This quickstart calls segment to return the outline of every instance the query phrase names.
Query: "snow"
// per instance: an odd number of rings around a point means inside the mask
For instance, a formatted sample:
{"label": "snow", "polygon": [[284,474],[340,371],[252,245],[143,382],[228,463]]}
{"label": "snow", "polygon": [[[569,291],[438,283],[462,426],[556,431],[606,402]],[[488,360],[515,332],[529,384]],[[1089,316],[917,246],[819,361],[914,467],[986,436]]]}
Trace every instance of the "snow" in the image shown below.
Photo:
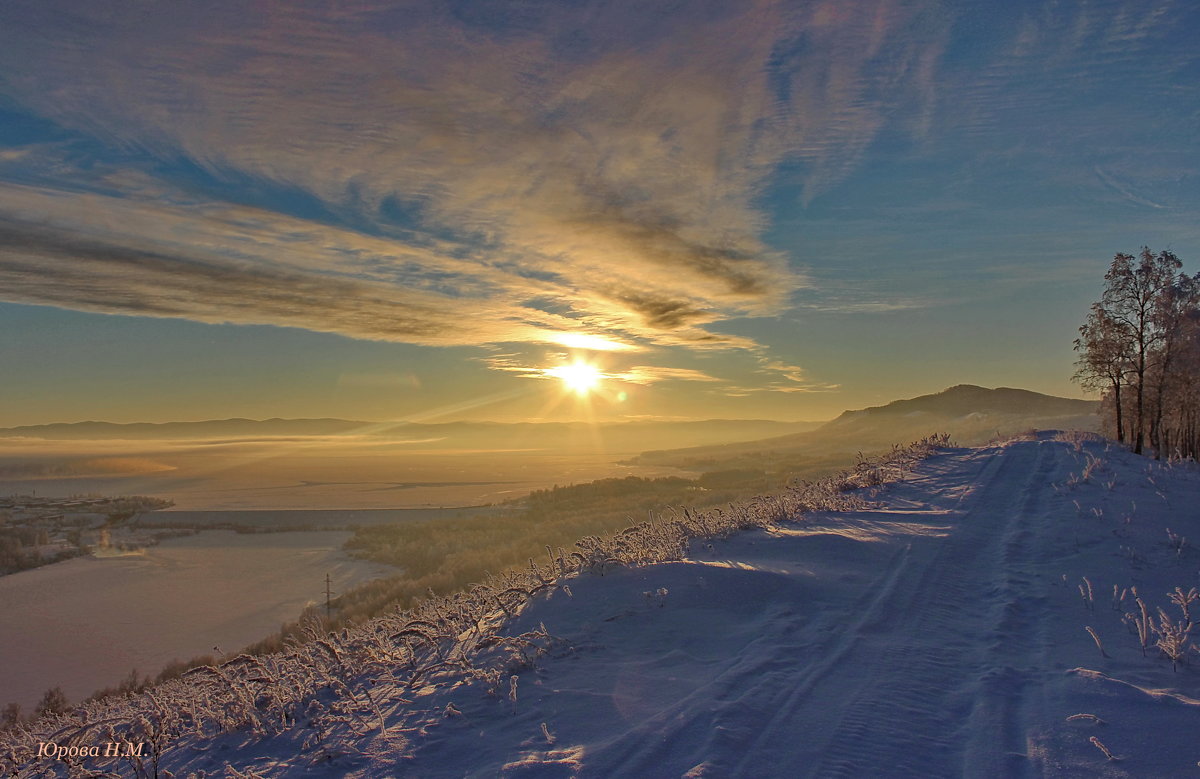
{"label": "snow", "polygon": [[385,672],[363,671],[349,687],[368,691],[386,732],[372,719],[322,730],[310,719],[274,735],[244,730],[206,738],[186,737],[168,749],[163,763],[178,775],[223,776],[227,765],[265,777],[618,776],[657,777],[882,777],[1193,776],[1200,770],[1200,657],[1174,670],[1150,639],[1146,653],[1124,617],[1140,596],[1156,621],[1159,606],[1176,622],[1184,616],[1167,594],[1199,585],[1200,554],[1184,537],[1200,539],[1200,475],[1193,464],[1159,464],[1097,441],[1045,433],[978,449],[946,449],[921,463],[900,482],[863,490],[871,505],[853,512],[823,512],[720,540],[694,541],[686,560],[574,576],[536,595],[501,631],[545,648],[530,664],[511,660],[493,683],[448,672],[407,687]]}

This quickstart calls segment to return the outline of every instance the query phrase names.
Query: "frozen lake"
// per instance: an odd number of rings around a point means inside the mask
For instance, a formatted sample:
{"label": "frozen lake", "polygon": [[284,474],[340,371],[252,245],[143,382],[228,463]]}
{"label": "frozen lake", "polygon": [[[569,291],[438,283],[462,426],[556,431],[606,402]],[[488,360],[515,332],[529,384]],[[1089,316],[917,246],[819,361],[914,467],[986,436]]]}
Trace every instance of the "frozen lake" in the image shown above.
{"label": "frozen lake", "polygon": [[48,688],[59,684],[74,703],[102,687],[114,686],[135,667],[141,674],[155,674],[169,662],[212,653],[214,645],[231,654],[277,630],[283,622],[294,620],[307,604],[322,602],[327,572],[335,593],[396,570],[388,566],[353,560],[340,551],[348,532],[302,532],[239,534],[229,531],[206,531],[194,536],[169,540],[138,554],[109,557],[85,557],[0,577],[4,627],[0,634],[0,705],[16,700],[28,713]]}

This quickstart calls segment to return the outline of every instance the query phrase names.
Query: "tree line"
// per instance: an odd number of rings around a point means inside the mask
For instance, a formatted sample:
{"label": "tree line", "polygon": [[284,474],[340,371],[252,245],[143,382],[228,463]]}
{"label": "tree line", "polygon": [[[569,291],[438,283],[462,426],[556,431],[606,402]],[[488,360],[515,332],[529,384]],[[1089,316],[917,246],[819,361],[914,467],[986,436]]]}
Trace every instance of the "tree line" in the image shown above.
{"label": "tree line", "polygon": [[78,541],[78,535],[73,546],[58,550],[51,554],[43,555],[39,548],[51,544],[51,538],[47,530],[43,528],[22,526],[8,527],[0,524],[0,576],[6,575],[79,556],[86,553],[86,549]]}
{"label": "tree line", "polygon": [[1118,252],[1105,276],[1105,287],[1100,300],[1093,304],[1073,346],[1079,354],[1075,379],[1086,389],[1102,392],[1101,414],[1104,431],[1140,454],[1150,448],[1156,457],[1179,456],[1196,458],[1200,452],[1200,272],[1191,277],[1181,271],[1182,263],[1171,251],[1152,252],[1144,246],[1138,257]]}

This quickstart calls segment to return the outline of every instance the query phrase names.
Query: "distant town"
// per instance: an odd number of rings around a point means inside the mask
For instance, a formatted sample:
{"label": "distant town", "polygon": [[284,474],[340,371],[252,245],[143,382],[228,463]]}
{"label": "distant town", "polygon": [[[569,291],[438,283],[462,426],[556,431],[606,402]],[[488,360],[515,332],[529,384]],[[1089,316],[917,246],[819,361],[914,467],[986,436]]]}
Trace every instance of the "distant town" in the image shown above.
{"label": "distant town", "polygon": [[39,497],[35,495],[14,495],[0,498],[0,576],[80,556],[129,553],[157,543],[166,535],[178,535],[192,531],[150,531],[130,526],[128,521],[140,513],[166,508],[174,504],[168,500],[143,496],[106,497],[93,495],[63,497]]}

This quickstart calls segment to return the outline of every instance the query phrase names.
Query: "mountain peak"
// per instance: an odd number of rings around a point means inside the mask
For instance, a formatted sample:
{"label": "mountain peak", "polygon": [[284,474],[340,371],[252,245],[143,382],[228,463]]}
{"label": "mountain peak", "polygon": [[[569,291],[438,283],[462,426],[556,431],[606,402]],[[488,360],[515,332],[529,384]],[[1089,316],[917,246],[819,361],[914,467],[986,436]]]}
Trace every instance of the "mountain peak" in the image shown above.
{"label": "mountain peak", "polygon": [[935,393],[890,402],[884,405],[846,412],[829,424],[861,423],[867,419],[878,420],[882,417],[927,416],[951,419],[973,414],[984,415],[1055,417],[1085,416],[1095,413],[1097,402],[1053,396],[1023,389],[1003,387],[992,389],[969,384],[960,384]]}
{"label": "mountain peak", "polygon": [[941,395],[975,393],[983,393],[1003,390],[1008,388],[999,388],[992,390],[978,385],[966,384],[958,384],[934,394]]}

